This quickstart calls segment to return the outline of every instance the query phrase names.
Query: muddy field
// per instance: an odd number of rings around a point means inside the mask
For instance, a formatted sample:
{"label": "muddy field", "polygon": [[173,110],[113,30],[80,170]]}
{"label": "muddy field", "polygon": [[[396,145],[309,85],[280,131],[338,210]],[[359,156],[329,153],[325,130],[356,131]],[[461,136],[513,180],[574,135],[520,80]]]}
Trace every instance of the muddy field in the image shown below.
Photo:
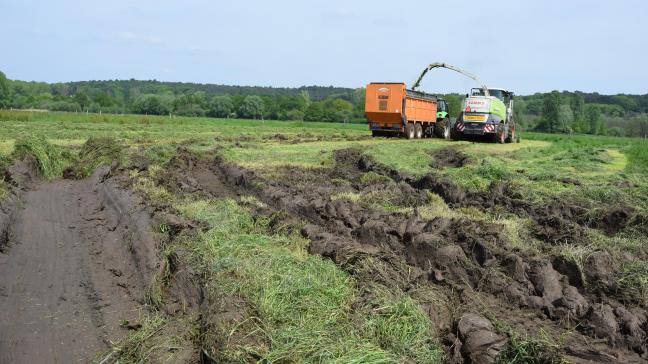
{"label": "muddy field", "polygon": [[[38,155],[17,154],[4,170],[5,195],[0,204],[0,362],[31,362],[46,357],[48,362],[181,362],[336,361],[359,357],[349,348],[315,351],[308,335],[326,337],[326,330],[355,333],[354,325],[372,329],[357,336],[384,359],[367,357],[357,362],[544,363],[639,363],[648,360],[646,293],[642,282],[647,249],[641,244],[648,231],[645,209],[623,199],[604,205],[575,193],[587,179],[556,177],[555,183],[565,187],[566,193],[544,196],[540,204],[524,191],[540,177],[518,166],[512,173],[527,180],[485,177],[486,188],[469,188],[461,173],[491,161],[477,158],[469,145],[445,145],[423,150],[429,157],[425,173],[415,173],[365,151],[363,138],[270,135],[257,145],[257,139],[212,140],[208,146],[187,140],[163,151],[141,146],[122,151],[89,142],[81,150],[99,151],[93,159],[103,159],[84,174],[82,155],[52,179],[45,178]],[[296,255],[290,262],[314,277],[290,308],[308,328],[309,307],[296,307],[318,287],[318,273],[303,264],[329,264],[350,292],[333,312],[342,318],[322,324],[320,333],[284,330],[290,319],[268,307],[269,290],[278,284],[270,278],[257,286],[258,275],[271,277],[282,268],[274,265],[275,254],[250,265],[270,263],[265,271],[248,271],[231,263],[251,240],[260,244],[241,256],[238,265],[266,253],[266,244],[280,244],[278,251]],[[241,162],[237,156],[255,155],[255,148],[270,145],[312,152],[312,157],[299,156],[301,164]],[[411,318],[413,314],[423,328],[398,342],[375,322],[391,330]],[[407,315],[385,316],[381,311],[398,306],[395,302],[407,303]],[[225,206],[242,215],[228,222]],[[334,144],[347,141],[350,145],[328,149],[322,142]],[[204,211],[212,211],[219,219],[204,217]],[[292,272],[277,276],[290,282]],[[622,187],[632,191],[629,178]],[[233,241],[233,250],[222,250]]]}

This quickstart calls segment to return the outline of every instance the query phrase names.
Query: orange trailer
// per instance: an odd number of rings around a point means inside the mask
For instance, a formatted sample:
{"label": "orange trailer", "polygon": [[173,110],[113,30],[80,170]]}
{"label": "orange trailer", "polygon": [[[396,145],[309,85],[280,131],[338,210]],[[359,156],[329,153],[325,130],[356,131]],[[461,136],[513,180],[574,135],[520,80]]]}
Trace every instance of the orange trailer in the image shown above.
{"label": "orange trailer", "polygon": [[[403,135],[409,139],[420,138],[427,136],[432,136],[435,131],[439,134],[439,128],[435,128],[437,121],[438,111],[447,111],[447,104],[433,95],[407,89],[405,83],[370,83],[366,89],[365,111],[369,122],[369,126],[373,136],[391,134]],[[444,125],[449,124],[444,117]]]}

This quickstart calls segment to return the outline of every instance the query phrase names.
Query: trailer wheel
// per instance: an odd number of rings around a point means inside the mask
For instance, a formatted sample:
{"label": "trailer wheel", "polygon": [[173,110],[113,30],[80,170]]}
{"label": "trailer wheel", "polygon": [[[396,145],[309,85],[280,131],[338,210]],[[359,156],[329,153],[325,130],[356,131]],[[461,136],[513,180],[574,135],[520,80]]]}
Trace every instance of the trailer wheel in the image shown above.
{"label": "trailer wheel", "polygon": [[414,139],[415,137],[415,129],[414,124],[408,122],[405,128],[405,137],[408,139]]}
{"label": "trailer wheel", "polygon": [[434,132],[437,137],[448,140],[451,139],[451,124],[449,118],[448,119],[447,117],[442,120],[437,122],[434,127]]}
{"label": "trailer wheel", "polygon": [[422,126],[420,123],[416,123],[418,124],[415,124],[415,136],[417,139],[421,139],[423,135],[423,131]]}

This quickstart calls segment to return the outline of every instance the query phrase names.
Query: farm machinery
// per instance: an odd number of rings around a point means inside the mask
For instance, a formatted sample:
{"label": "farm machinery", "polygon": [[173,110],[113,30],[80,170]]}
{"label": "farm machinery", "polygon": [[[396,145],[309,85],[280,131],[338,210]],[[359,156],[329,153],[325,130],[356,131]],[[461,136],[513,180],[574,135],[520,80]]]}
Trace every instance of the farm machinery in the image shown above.
{"label": "farm machinery", "polygon": [[[405,83],[370,83],[366,90],[365,110],[373,136],[390,135],[404,136],[409,139],[435,136],[447,139],[459,139],[481,137],[502,143],[516,141],[516,130],[513,118],[513,93],[503,89],[489,88],[476,76],[459,68],[443,63],[432,63],[423,70],[411,89],[407,89]],[[451,119],[448,113],[448,103],[439,97],[416,90],[427,72],[436,68],[446,68],[460,73],[476,81],[481,87],[472,89],[471,94],[467,95],[461,111],[456,120]]]}

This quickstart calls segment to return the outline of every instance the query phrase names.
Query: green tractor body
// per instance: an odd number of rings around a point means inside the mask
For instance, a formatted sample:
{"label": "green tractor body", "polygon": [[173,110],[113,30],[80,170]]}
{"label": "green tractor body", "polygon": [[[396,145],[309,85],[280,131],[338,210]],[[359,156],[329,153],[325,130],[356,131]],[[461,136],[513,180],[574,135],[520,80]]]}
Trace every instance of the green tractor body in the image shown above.
{"label": "green tractor body", "polygon": [[482,88],[477,88],[471,90],[471,95],[467,96],[464,102],[463,109],[454,126],[452,132],[454,139],[461,139],[475,137],[484,137],[491,140],[503,143],[516,140],[516,136],[515,123],[513,119],[513,93],[503,89],[493,89],[489,88],[486,94]]}

